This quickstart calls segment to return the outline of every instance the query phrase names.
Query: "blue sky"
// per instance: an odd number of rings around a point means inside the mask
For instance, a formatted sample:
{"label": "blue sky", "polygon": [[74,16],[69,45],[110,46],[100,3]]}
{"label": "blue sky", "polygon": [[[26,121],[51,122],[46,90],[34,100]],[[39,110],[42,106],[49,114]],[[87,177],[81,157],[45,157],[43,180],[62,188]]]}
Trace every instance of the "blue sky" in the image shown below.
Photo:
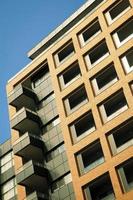
{"label": "blue sky", "polygon": [[9,79],[31,61],[27,57],[27,52],[46,36],[75,11],[87,0],[0,0],[0,143],[4,142],[10,135],[8,113],[6,94],[6,84],[8,79]]}

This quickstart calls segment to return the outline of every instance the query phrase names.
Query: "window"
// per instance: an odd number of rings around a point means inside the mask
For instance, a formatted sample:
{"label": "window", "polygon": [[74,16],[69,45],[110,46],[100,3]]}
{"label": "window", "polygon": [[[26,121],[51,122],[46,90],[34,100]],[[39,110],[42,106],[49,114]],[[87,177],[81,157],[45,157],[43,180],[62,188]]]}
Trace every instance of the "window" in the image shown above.
{"label": "window", "polygon": [[86,136],[94,131],[95,131],[96,128],[95,125],[92,113],[91,111],[82,116],[70,125],[70,129],[73,142],[76,142],[80,140]]}
{"label": "window", "polygon": [[119,47],[128,41],[133,38],[133,19],[131,19],[125,23],[119,28],[118,29],[116,32],[114,32],[112,36],[113,36],[113,39],[115,43],[117,48]]}
{"label": "window", "polygon": [[133,80],[130,84],[130,87],[133,95]]}
{"label": "window", "polygon": [[82,175],[87,172],[91,170],[104,162],[104,157],[100,142],[98,141],[94,142],[94,143],[89,145],[86,149],[82,151],[77,155],[77,159],[80,173]]}
{"label": "window", "polygon": [[97,72],[99,73],[95,75],[91,80],[92,85],[95,95],[97,95],[112,85],[116,82],[118,81],[118,77],[113,64],[110,65],[99,72]]}
{"label": "window", "polygon": [[44,133],[51,130],[52,129],[57,126],[60,122],[60,118],[59,117],[52,119],[44,128],[43,126],[43,131]]}
{"label": "window", "polygon": [[133,167],[133,158],[130,159],[123,163],[119,166],[117,168],[118,173],[122,186],[124,192],[128,192],[129,190],[133,189],[133,175],[132,171]]}
{"label": "window", "polygon": [[80,67],[79,67],[78,63],[74,63],[74,64],[67,68],[63,73],[59,75],[59,80],[61,88],[62,89],[63,89],[79,78],[81,75]]}
{"label": "window", "polygon": [[121,57],[121,61],[124,68],[125,73],[127,74],[133,71],[133,48],[131,49],[127,52]]}
{"label": "window", "polygon": [[119,127],[115,128],[115,130],[109,134],[108,139],[111,149],[111,150],[113,154],[114,155],[133,145],[133,119],[131,119],[127,121],[120,125]]}
{"label": "window", "polygon": [[117,92],[118,93],[112,95],[112,97],[109,97],[103,104],[99,106],[100,113],[102,117],[104,123],[105,123],[110,120],[117,116],[121,113],[125,111],[125,110],[129,108],[128,107],[126,99],[124,95],[123,91],[121,91]]}
{"label": "window", "polygon": [[119,18],[128,11],[131,7],[129,1],[130,0],[119,0],[121,1],[116,1],[116,3],[112,5],[111,6],[105,13],[105,16],[109,25],[111,24]]}
{"label": "window", "polygon": [[85,199],[88,200],[88,199],[91,200],[115,200],[115,196],[112,185],[110,178],[108,173],[104,174],[87,184],[84,188],[85,195]]}
{"label": "window", "polygon": [[3,173],[9,169],[14,165],[13,160],[12,156],[13,158],[13,152],[11,152],[5,155],[5,156],[1,158],[0,163],[1,173]]}
{"label": "window", "polygon": [[52,123],[54,127],[55,126],[58,125],[60,122],[60,118],[56,118]]}
{"label": "window", "polygon": [[65,46],[61,48],[54,56],[55,62],[57,66],[59,65],[75,53],[74,47],[72,41],[68,42],[70,43],[63,45]]}
{"label": "window", "polygon": [[49,69],[47,63],[46,65],[36,72],[32,77],[33,88],[36,88],[37,87],[43,82],[50,76],[49,73]]}
{"label": "window", "polygon": [[50,103],[55,99],[55,94],[54,93],[50,93],[47,97],[43,99],[39,102],[38,109],[39,110],[43,108]]}
{"label": "window", "polygon": [[1,191],[3,199],[4,200],[9,200],[13,197],[15,196],[16,192],[16,187],[15,189],[16,181],[15,179],[12,179],[10,180],[3,185],[1,187]]}
{"label": "window", "polygon": [[71,182],[72,182],[72,177],[70,171],[69,173],[60,178],[54,182],[53,181],[52,185],[51,189],[52,187],[52,192],[56,192],[54,191],[58,190],[65,185]]}
{"label": "window", "polygon": [[78,36],[80,41],[81,47],[83,46],[94,38],[101,32],[101,28],[99,23],[98,20],[99,19],[94,19],[96,20],[92,22],[86,27],[81,31],[82,32],[78,34]]}
{"label": "window", "polygon": [[53,159],[58,155],[65,151],[65,148],[64,143],[59,145],[51,151],[46,154],[46,161],[48,162]]}
{"label": "window", "polygon": [[72,92],[64,101],[65,106],[67,114],[69,114],[73,112],[78,109],[78,108],[86,103],[87,103],[88,100],[86,91],[84,86],[81,87]]}
{"label": "window", "polygon": [[85,57],[85,61],[88,68],[90,69],[100,62],[104,59],[109,55],[109,51],[105,41],[102,41],[101,43],[96,46],[91,50],[87,54]]}

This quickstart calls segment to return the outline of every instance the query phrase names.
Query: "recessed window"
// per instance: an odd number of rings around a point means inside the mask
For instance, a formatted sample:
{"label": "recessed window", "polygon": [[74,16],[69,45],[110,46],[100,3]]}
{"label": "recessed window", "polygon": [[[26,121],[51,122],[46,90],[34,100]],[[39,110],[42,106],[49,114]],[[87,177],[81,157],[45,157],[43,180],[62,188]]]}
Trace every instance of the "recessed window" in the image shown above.
{"label": "recessed window", "polygon": [[114,65],[112,64],[110,65],[99,72],[97,72],[99,73],[95,75],[91,80],[92,85],[95,95],[97,95],[112,85],[119,80],[118,79],[118,78]]}
{"label": "recessed window", "polygon": [[99,23],[97,18],[95,21],[91,22],[91,24],[90,24],[82,30],[80,34],[78,35],[80,42],[81,46],[83,46],[94,38],[101,32],[101,28]]}
{"label": "recessed window", "polygon": [[122,187],[124,192],[127,192],[131,190],[132,188],[133,190],[133,158],[132,158],[128,160],[122,164],[118,167],[117,168],[118,173],[121,183]]}
{"label": "recessed window", "polygon": [[69,114],[73,112],[83,105],[88,102],[88,99],[86,91],[84,86],[81,87],[72,92],[64,101],[65,106],[67,114]]}
{"label": "recessed window", "polygon": [[61,88],[62,89],[63,89],[69,85],[73,82],[77,80],[81,75],[81,73],[80,68],[78,63],[77,62],[75,63],[69,67],[62,73],[61,74],[60,76],[59,74],[59,80]]}
{"label": "recessed window", "polygon": [[133,80],[130,84],[130,87],[133,95]]}
{"label": "recessed window", "polygon": [[112,35],[117,48],[119,47],[128,41],[133,38],[133,19],[130,19],[129,21],[125,23],[119,28],[118,29],[115,33],[112,34],[114,35]]}
{"label": "recessed window", "polygon": [[105,174],[99,177],[87,184],[84,188],[85,195],[85,199],[88,200],[88,199],[91,200],[115,200],[115,196],[112,185],[110,178],[108,173]]}
{"label": "recessed window", "polygon": [[95,143],[89,145],[86,149],[82,151],[77,155],[77,159],[80,173],[81,175],[93,169],[104,162],[104,157],[101,145],[99,141],[98,141],[94,142]]}
{"label": "recessed window", "polygon": [[115,128],[115,130],[109,134],[108,139],[111,149],[111,150],[113,154],[114,155],[133,145],[133,119],[131,119],[127,121],[120,125],[118,126],[120,127]]}
{"label": "recessed window", "polygon": [[105,41],[103,41],[103,42],[94,47],[91,51],[90,49],[90,53],[89,51],[88,53],[85,57],[86,64],[89,69],[90,69],[100,62],[104,59],[109,55],[109,51]]}
{"label": "recessed window", "polygon": [[132,72],[133,70],[133,49],[130,49],[129,51],[124,54],[125,55],[121,57],[121,61],[124,68],[124,70],[126,74]]}
{"label": "recessed window", "polygon": [[121,113],[125,111],[127,108],[128,110],[128,107],[126,99],[124,95],[123,91],[120,91],[115,94],[111,96],[113,97],[108,98],[103,104],[99,106],[100,112],[100,113],[102,117],[103,122],[106,123],[108,121],[109,121],[120,114]]}
{"label": "recessed window", "polygon": [[58,51],[54,56],[55,61],[57,66],[59,65],[67,59],[74,54],[75,51],[74,48],[72,41],[70,42],[63,47],[62,46],[61,50]]}
{"label": "recessed window", "polygon": [[95,125],[92,113],[91,111],[82,116],[70,125],[70,129],[73,142],[76,142],[80,140],[86,136],[94,131],[95,131],[96,128]]}
{"label": "recessed window", "polygon": [[128,11],[131,7],[129,1],[130,0],[119,0],[121,1],[116,1],[116,3],[112,5],[111,6],[105,13],[105,16],[109,25],[111,24],[119,18]]}

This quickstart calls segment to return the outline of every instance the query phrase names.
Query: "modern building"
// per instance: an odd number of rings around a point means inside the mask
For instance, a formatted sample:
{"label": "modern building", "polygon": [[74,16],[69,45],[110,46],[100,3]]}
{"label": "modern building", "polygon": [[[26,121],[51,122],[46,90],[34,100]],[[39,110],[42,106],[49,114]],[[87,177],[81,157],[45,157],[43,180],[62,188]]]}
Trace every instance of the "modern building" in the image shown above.
{"label": "modern building", "polygon": [[0,199],[3,200],[3,199],[6,200],[6,199],[15,200],[17,199],[16,184],[16,180],[14,167],[13,152],[11,142],[11,140],[7,140],[6,142],[0,145]]}
{"label": "modern building", "polygon": [[[11,131],[11,147],[13,150],[13,158],[16,180],[14,184],[16,187],[15,194],[18,200],[31,200],[35,199],[70,200],[132,200],[133,198],[133,0],[89,0],[62,24],[38,44],[33,49],[29,51],[28,56],[32,60],[27,66],[8,81],[7,90]],[[1,198],[7,200],[12,198]]]}

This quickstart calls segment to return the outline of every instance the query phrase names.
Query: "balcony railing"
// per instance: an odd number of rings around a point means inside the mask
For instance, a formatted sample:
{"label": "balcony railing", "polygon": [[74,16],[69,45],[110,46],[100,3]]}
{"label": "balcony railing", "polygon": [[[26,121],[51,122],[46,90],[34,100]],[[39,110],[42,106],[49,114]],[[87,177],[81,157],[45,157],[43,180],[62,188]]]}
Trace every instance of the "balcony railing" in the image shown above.
{"label": "balcony railing", "polygon": [[44,192],[46,188],[47,190],[47,182],[48,172],[44,165],[39,163],[32,160],[31,160],[25,164],[17,170],[17,174],[16,179],[17,177],[17,182],[18,184],[26,186],[38,191],[43,192]]}
{"label": "balcony railing", "polygon": [[10,125],[11,123],[11,128],[19,131],[22,133],[24,133],[28,131],[29,132],[37,134],[40,133],[39,125],[41,125],[41,121],[39,117],[36,112],[32,111],[29,109],[23,107],[23,108],[20,109],[14,116],[11,120]]}
{"label": "balcony railing", "polygon": [[48,200],[49,198],[47,194],[42,193],[35,191],[34,192],[27,196],[24,200],[36,200],[34,199],[39,200]]}
{"label": "balcony railing", "polygon": [[14,90],[9,93],[8,98],[9,105],[11,105],[18,108],[19,109],[23,107],[27,107],[34,110],[35,101],[37,100],[36,94],[35,94],[33,90],[27,87],[23,86],[20,83],[19,87],[15,88]]}
{"label": "balcony railing", "polygon": [[43,151],[44,145],[43,140],[38,136],[31,134],[27,132],[14,142],[13,147],[14,154],[17,155],[24,157],[28,159],[38,160],[38,161],[42,160],[43,155]]}

